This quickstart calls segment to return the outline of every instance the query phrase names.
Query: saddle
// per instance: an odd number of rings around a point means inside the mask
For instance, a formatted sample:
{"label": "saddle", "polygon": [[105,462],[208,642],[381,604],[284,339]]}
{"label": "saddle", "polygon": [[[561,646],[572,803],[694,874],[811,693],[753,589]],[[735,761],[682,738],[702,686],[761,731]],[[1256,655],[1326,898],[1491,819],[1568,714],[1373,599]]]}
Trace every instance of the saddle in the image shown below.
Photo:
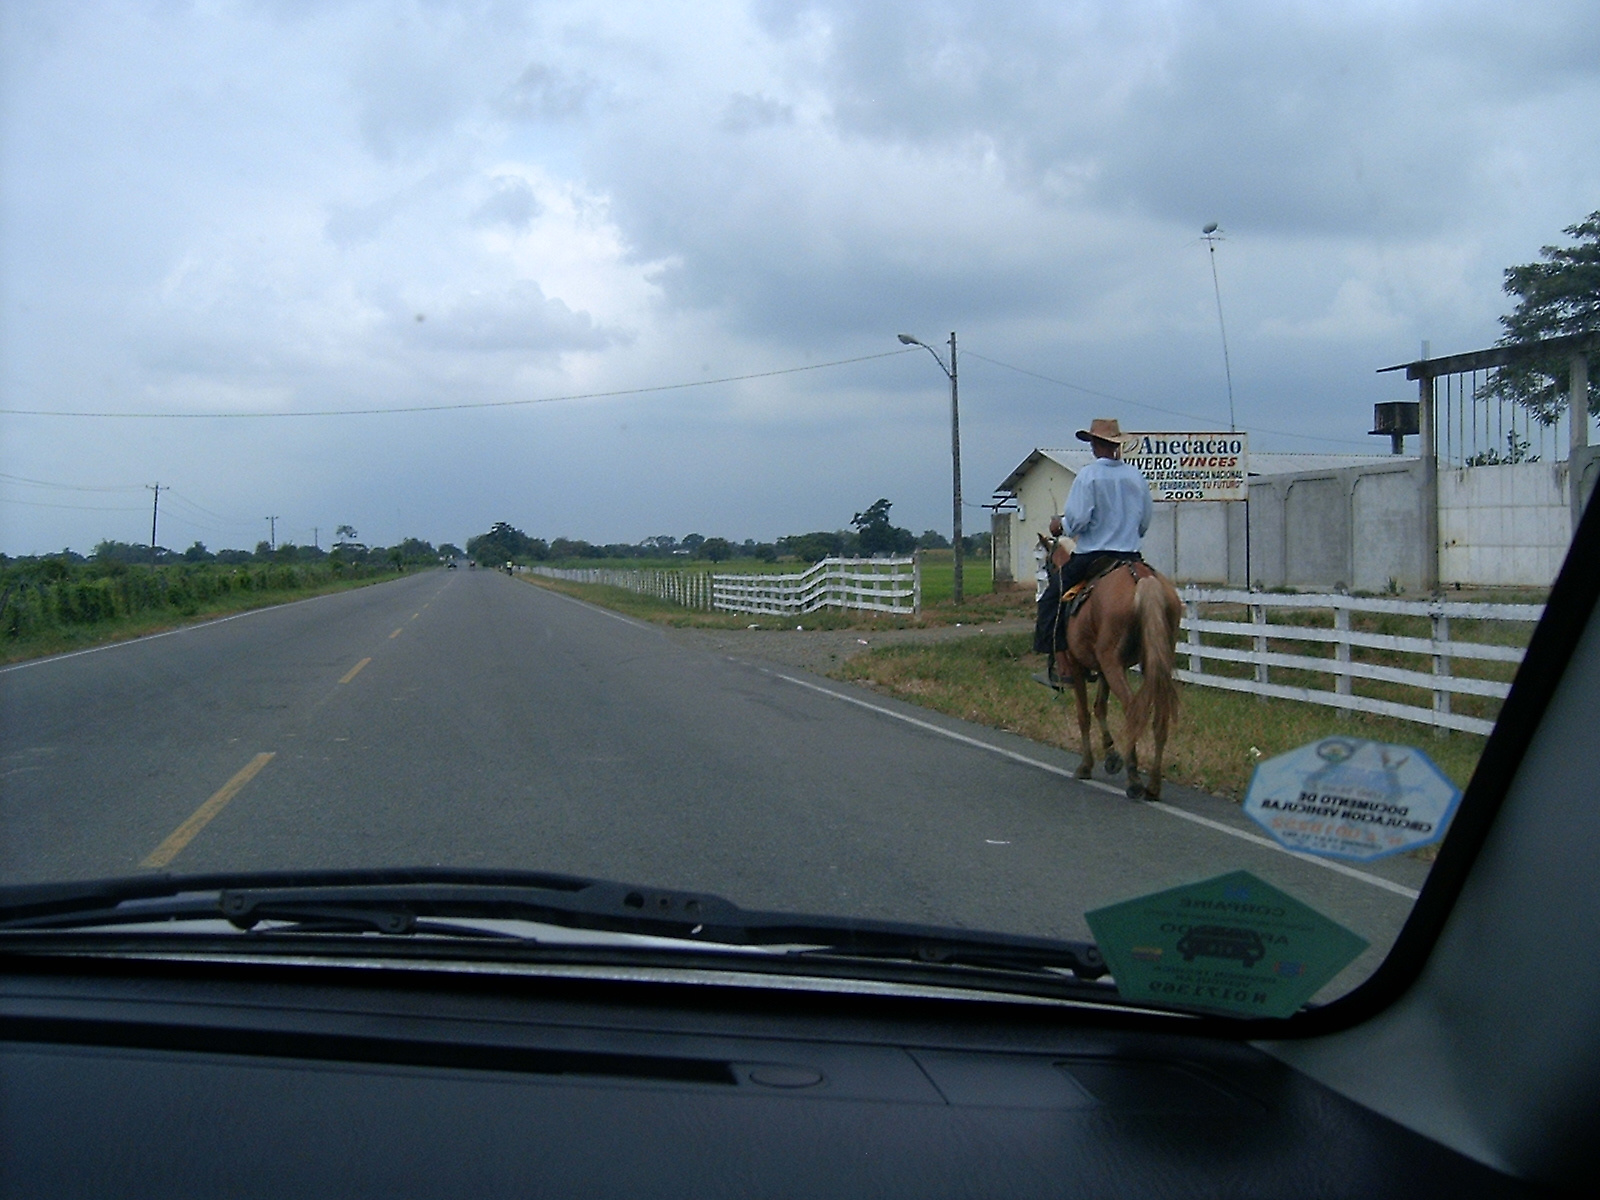
{"label": "saddle", "polygon": [[1064,611],[1064,620],[1070,620],[1087,601],[1097,583],[1118,569],[1126,568],[1135,582],[1155,573],[1142,559],[1123,559],[1113,558],[1100,562],[1089,575],[1065,591],[1060,598],[1060,604]]}

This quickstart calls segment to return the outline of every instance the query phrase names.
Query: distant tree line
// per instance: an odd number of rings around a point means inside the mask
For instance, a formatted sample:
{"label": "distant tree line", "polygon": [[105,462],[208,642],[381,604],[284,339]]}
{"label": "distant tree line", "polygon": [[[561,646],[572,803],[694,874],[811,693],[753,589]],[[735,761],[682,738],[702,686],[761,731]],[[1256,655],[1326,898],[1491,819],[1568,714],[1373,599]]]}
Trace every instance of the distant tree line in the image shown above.
{"label": "distant tree line", "polygon": [[[177,563],[239,565],[252,563],[378,565],[408,567],[438,563],[441,558],[461,555],[460,549],[448,543],[437,547],[422,539],[409,537],[392,547],[369,547],[355,540],[355,529],[342,525],[339,532],[350,535],[329,549],[286,542],[274,546],[265,540],[257,542],[253,550],[233,549],[210,550],[198,539],[181,553],[164,547],[102,539],[87,557],[66,549],[58,555],[40,556],[73,563],[136,565],[164,565]],[[30,561],[0,556],[0,565]]]}
{"label": "distant tree line", "polygon": [[[740,559],[771,562],[783,559],[812,563],[827,557],[871,557],[877,555],[908,554],[917,549],[950,549],[950,539],[932,529],[918,536],[907,529],[894,526],[890,519],[891,501],[881,498],[852,517],[849,528],[788,535],[767,543],[749,539],[739,542],[692,532],[681,539],[668,535],[655,535],[634,543],[595,544],[581,539],[558,537],[549,540],[529,535],[505,521],[496,522],[488,532],[467,539],[466,554],[480,563],[493,564],[508,562],[529,563],[583,559],[673,559],[720,563]],[[963,538],[963,545],[968,555],[988,554],[990,537],[987,532]]]}

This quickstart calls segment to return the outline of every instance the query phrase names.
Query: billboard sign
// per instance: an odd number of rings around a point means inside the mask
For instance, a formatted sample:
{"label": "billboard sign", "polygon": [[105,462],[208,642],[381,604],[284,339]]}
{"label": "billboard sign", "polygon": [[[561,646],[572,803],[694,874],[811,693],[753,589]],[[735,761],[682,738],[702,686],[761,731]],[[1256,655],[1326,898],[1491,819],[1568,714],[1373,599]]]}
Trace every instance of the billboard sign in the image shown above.
{"label": "billboard sign", "polygon": [[1248,435],[1243,433],[1152,432],[1123,434],[1121,458],[1141,471],[1149,482],[1153,499],[1160,501],[1217,501],[1246,499],[1246,477],[1248,454]]}

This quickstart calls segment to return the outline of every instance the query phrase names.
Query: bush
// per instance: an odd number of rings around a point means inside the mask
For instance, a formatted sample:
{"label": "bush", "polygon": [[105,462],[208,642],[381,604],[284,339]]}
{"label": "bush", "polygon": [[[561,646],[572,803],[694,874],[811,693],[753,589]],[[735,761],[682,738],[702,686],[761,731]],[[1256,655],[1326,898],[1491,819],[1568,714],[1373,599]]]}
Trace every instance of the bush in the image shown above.
{"label": "bush", "polygon": [[299,591],[338,579],[350,579],[378,573],[368,567],[337,563],[228,565],[220,562],[176,562],[155,566],[133,564],[108,556],[100,561],[72,563],[63,558],[17,562],[13,560],[0,570],[0,636],[9,641],[98,625],[113,620],[166,611],[190,617],[206,604],[234,594]]}

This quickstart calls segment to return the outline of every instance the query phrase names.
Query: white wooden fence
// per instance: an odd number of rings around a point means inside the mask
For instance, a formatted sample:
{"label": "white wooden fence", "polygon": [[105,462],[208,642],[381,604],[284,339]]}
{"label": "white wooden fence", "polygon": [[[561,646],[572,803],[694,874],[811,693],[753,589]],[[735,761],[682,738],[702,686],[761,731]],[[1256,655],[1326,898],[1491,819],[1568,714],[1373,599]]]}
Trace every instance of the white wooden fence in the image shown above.
{"label": "white wooden fence", "polygon": [[702,570],[582,568],[571,569],[536,566],[531,569],[534,574],[570,582],[609,585],[695,609],[710,609],[712,605],[711,573]]}
{"label": "white wooden fence", "polygon": [[792,574],[714,573],[698,570],[668,570],[532,567],[533,574],[570,582],[610,585],[695,609],[791,616],[813,612],[826,606],[911,614],[920,613],[921,589],[920,561],[913,557],[871,559],[826,558],[804,572]]}
{"label": "white wooden fence", "polygon": [[[1188,638],[1178,646],[1180,664],[1187,656],[1188,667],[1175,673],[1183,682],[1384,715],[1431,725],[1441,733],[1449,729],[1488,734],[1494,721],[1451,711],[1452,694],[1468,694],[1503,699],[1509,692],[1509,682],[1453,675],[1450,662],[1455,658],[1520,663],[1524,652],[1521,646],[1452,640],[1450,633],[1451,618],[1531,623],[1543,616],[1543,605],[1393,600],[1335,595],[1291,595],[1189,587],[1183,590],[1185,613],[1181,624]],[[1429,638],[1352,630],[1351,612],[1426,617],[1430,623]],[[1352,681],[1358,677],[1425,689],[1432,693],[1432,708],[1353,694]],[[1429,657],[1431,670],[1423,671],[1352,660],[1352,646]],[[1317,672],[1334,676],[1333,691],[1271,682],[1270,671],[1274,667]],[[1268,622],[1268,610],[1332,610],[1332,629]],[[1332,643],[1332,658],[1269,651],[1268,640]],[[1208,619],[1199,610],[1203,604],[1247,605],[1249,622]],[[1239,678],[1204,672],[1205,660],[1254,664],[1253,678]],[[1205,634],[1252,638],[1249,649],[1208,645],[1202,639]]]}
{"label": "white wooden fence", "polygon": [[779,615],[799,615],[830,607],[914,614],[920,612],[921,592],[920,560],[915,557],[893,558],[827,558],[800,574],[718,574],[713,576],[713,608],[724,611]]}

